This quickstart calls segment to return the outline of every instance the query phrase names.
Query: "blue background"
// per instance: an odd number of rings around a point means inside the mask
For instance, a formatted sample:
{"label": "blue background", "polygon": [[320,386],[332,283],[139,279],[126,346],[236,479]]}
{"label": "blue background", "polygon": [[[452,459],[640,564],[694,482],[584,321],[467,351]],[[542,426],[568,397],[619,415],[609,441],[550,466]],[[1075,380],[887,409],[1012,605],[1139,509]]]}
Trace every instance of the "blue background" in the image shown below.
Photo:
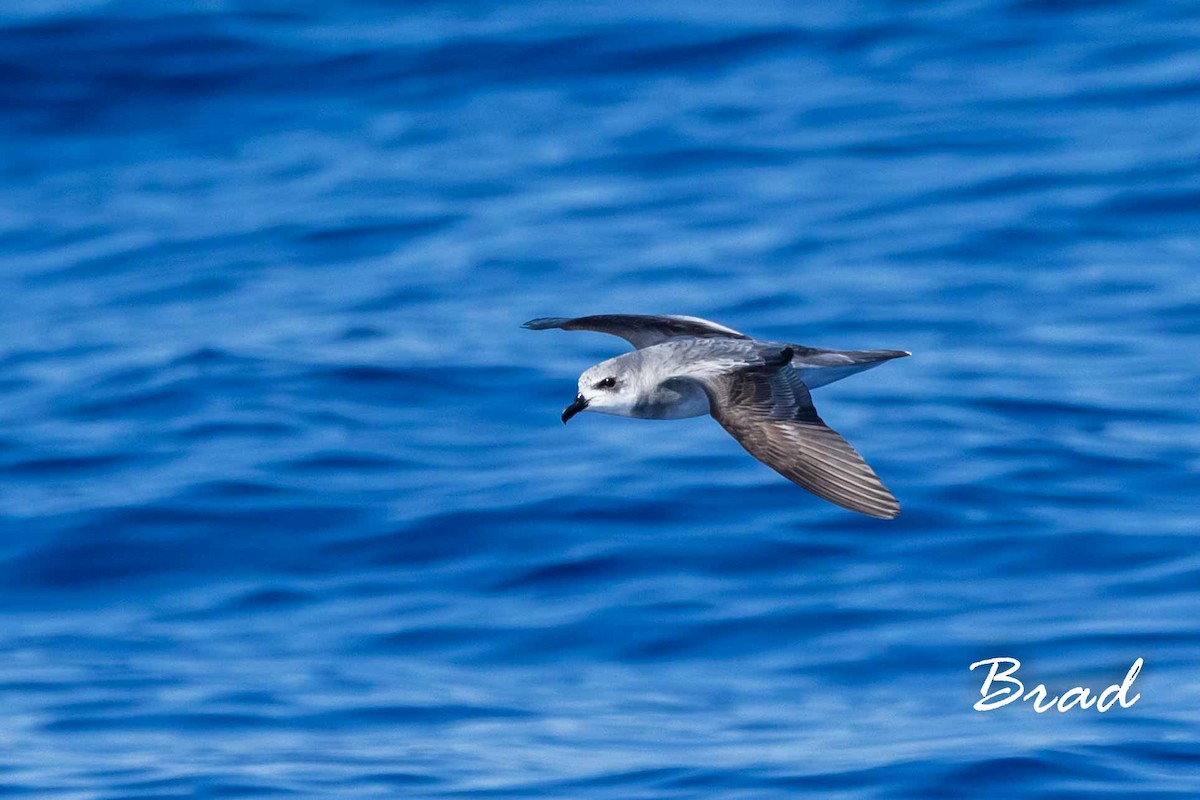
{"label": "blue background", "polygon": [[[294,797],[863,798],[996,796],[1005,798],[1194,797],[1200,784],[1200,403],[1200,19],[1193,4],[1161,2],[628,3],[104,2],[7,0],[0,24],[0,792],[53,798]],[[527,317],[602,312],[696,313],[763,337],[838,348],[904,348],[916,355],[817,392],[820,412],[864,452],[906,508],[896,523],[874,522],[820,502],[752,460],[709,418],[658,424],[584,415],[565,428],[557,421],[582,369],[625,348],[603,335],[520,330]],[[1108,686],[1142,656],[1139,704],[1107,713],[972,712],[981,681],[972,660],[1016,656],[1030,684]]]}

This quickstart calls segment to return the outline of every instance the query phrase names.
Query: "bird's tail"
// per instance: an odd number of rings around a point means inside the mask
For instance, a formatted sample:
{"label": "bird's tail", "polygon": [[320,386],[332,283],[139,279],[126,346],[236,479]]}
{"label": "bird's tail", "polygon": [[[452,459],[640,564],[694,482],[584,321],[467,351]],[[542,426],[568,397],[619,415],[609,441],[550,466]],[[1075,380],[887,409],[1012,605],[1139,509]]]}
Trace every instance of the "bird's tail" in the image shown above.
{"label": "bird's tail", "polygon": [[892,359],[910,356],[910,352],[891,350],[830,350],[794,345],[790,345],[794,353],[792,363],[809,389],[814,389],[843,379],[852,375],[872,368]]}

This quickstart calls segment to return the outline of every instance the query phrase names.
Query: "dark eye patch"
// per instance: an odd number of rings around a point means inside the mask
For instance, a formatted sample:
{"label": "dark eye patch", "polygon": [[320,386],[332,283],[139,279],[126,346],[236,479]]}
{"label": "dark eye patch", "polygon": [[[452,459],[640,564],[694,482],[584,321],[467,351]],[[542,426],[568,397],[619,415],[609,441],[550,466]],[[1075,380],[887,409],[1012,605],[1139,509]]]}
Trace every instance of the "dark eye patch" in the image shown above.
{"label": "dark eye patch", "polygon": [[607,389],[612,388],[616,385],[616,381],[615,377],[610,376],[601,380],[595,384],[594,388],[601,389]]}

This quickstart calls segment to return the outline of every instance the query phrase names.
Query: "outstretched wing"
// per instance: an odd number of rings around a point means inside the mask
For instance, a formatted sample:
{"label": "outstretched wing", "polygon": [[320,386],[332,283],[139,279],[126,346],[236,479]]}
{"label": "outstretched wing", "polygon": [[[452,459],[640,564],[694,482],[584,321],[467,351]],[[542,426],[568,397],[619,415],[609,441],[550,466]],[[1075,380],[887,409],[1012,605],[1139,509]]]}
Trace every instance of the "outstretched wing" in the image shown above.
{"label": "outstretched wing", "polygon": [[521,327],[537,330],[556,328],[567,330],[580,330],[600,332],[618,336],[628,341],[638,350],[679,337],[717,337],[747,339],[745,335],[724,326],[695,317],[668,315],[594,315],[576,318],[551,317],[532,319]]}
{"label": "outstretched wing", "polygon": [[818,416],[807,387],[789,362],[792,356],[791,348],[784,348],[763,364],[745,367],[703,380],[714,418],[753,456],[800,486],[833,503],[873,517],[889,519],[899,516],[899,503],[857,451]]}

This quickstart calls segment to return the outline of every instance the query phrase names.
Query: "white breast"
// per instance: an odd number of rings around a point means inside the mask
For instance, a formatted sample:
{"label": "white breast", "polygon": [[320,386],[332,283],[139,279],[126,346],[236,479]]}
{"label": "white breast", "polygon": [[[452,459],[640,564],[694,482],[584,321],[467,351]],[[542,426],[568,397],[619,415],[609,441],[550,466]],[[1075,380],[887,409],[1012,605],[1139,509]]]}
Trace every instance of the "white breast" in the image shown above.
{"label": "white breast", "polygon": [[691,381],[673,381],[657,387],[645,398],[645,402],[637,404],[632,415],[646,419],[661,419],[665,420],[686,418],[706,415],[710,413],[710,404],[707,395],[698,383]]}

